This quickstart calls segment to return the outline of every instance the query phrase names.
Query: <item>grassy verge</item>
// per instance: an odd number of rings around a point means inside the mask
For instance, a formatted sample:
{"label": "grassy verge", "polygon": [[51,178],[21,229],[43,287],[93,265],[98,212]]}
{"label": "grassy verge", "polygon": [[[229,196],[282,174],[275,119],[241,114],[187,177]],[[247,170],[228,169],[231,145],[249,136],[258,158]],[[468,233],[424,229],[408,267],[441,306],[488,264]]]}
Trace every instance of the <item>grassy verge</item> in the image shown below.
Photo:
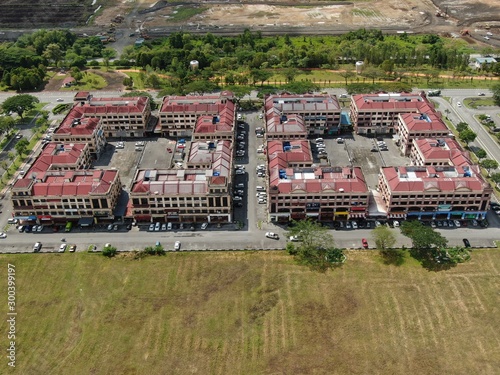
{"label": "grassy verge", "polygon": [[[375,251],[347,252],[348,262],[340,269],[322,275],[296,265],[283,252],[207,253],[172,253],[160,258],[153,257],[134,262],[128,258],[108,259],[96,254],[78,253],[0,256],[3,264],[11,263],[16,266],[17,350],[17,369],[23,373],[82,374],[163,373],[168,363],[169,373],[182,374],[345,374],[349,373],[394,374],[412,373],[419,374],[496,374],[500,361],[497,328],[500,324],[498,304],[500,250],[474,251],[472,261],[446,271],[429,272],[413,261],[407,261],[401,266],[385,265]],[[1,289],[7,291],[7,277],[0,279]],[[7,321],[0,321],[0,331],[7,332]]]}

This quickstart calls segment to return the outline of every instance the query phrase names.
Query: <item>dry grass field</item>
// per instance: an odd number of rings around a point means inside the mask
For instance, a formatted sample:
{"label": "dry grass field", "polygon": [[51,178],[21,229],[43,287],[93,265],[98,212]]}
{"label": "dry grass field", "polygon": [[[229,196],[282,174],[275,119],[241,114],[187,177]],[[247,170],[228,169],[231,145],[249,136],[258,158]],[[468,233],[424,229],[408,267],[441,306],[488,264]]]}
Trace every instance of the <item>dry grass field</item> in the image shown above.
{"label": "dry grass field", "polygon": [[[0,281],[1,295],[6,296],[7,263],[16,265],[18,314],[17,329],[17,374],[353,374],[497,374],[500,367],[500,250],[475,251],[471,262],[446,271],[429,272],[409,258],[401,267],[385,265],[375,252],[350,252],[343,268],[322,275],[296,265],[283,253],[181,253],[141,260],[109,259],[93,254],[72,254],[0,256],[3,272]],[[0,325],[2,347],[7,348],[6,319],[2,319]],[[7,373],[7,359],[2,355],[0,373]],[[6,313],[6,297],[2,309]]]}

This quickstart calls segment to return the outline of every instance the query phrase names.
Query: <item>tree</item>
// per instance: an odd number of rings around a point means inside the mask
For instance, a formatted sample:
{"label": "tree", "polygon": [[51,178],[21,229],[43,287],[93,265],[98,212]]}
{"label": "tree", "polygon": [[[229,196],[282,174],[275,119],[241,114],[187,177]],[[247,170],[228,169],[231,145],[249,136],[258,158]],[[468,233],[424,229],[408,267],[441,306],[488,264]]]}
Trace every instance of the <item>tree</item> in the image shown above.
{"label": "tree", "polygon": [[431,249],[436,248],[444,248],[447,244],[447,240],[438,232],[434,231],[434,229],[428,226],[424,226],[421,222],[417,221],[404,221],[400,227],[402,234],[409,238],[412,242],[412,246],[414,250],[428,254]]}
{"label": "tree", "polygon": [[491,168],[492,169],[494,169],[498,168],[499,165],[497,161],[495,160],[489,159],[485,159],[480,161],[480,166],[487,170],[489,176]]}
{"label": "tree", "polygon": [[261,82],[261,86],[263,86],[264,82],[270,78],[272,77],[273,73],[269,71],[261,69],[253,69],[250,71],[250,75],[252,79],[254,84],[257,82]]}
{"label": "tree", "polygon": [[471,142],[472,142],[476,139],[477,135],[475,132],[468,128],[459,133],[459,138],[467,145]]}
{"label": "tree", "polygon": [[372,230],[372,237],[375,243],[378,250],[382,251],[391,248],[393,248],[396,242],[396,238],[393,232],[386,226],[379,226]]}
{"label": "tree", "polygon": [[25,153],[29,144],[29,141],[25,138],[23,137],[17,142],[15,146],[16,152],[20,155],[26,154]]}
{"label": "tree", "polygon": [[341,249],[335,248],[333,238],[321,224],[308,219],[307,220],[293,221],[292,226],[287,234],[290,236],[297,236],[300,241],[292,245],[287,245],[287,249],[290,254],[295,256],[296,260],[300,263],[308,266],[312,269],[322,272],[340,265],[345,261],[345,257]]}
{"label": "tree", "polygon": [[46,49],[44,50],[43,55],[47,60],[52,61],[54,62],[54,66],[57,67],[60,60],[63,58],[64,54],[61,48],[58,44],[54,43],[50,43],[52,44],[47,45]]}
{"label": "tree", "polygon": [[338,74],[345,79],[345,84],[347,87],[348,83],[348,79],[353,77],[355,75],[353,71],[351,70],[346,70],[344,71],[340,71]]}
{"label": "tree", "polygon": [[500,173],[493,173],[492,175],[491,173],[491,177],[490,175],[492,181],[497,185],[499,185],[500,183]]}
{"label": "tree", "polygon": [[456,125],[456,129],[459,133],[469,128],[468,124],[464,122],[461,122]]}
{"label": "tree", "polygon": [[283,74],[285,77],[287,83],[293,82],[294,81],[296,76],[299,74],[299,70],[295,68],[286,68],[285,70],[284,68]]}
{"label": "tree", "polygon": [[500,84],[495,84],[497,85],[492,86],[491,90],[493,93],[493,97],[494,103],[498,106],[500,106]]}
{"label": "tree", "polygon": [[487,157],[487,153],[484,149],[480,148],[475,151],[476,156],[480,159],[483,159]]}
{"label": "tree", "polygon": [[2,109],[3,113],[7,114],[11,112],[15,112],[22,118],[25,111],[28,111],[35,108],[36,103],[39,103],[39,100],[35,97],[31,95],[27,94],[21,94],[19,95],[13,96],[5,100],[2,104]]}
{"label": "tree", "polygon": [[455,265],[459,263],[463,263],[470,260],[471,258],[469,251],[467,248],[457,246],[457,247],[446,248],[436,249],[433,253],[434,259],[436,263],[443,264],[450,264]]}

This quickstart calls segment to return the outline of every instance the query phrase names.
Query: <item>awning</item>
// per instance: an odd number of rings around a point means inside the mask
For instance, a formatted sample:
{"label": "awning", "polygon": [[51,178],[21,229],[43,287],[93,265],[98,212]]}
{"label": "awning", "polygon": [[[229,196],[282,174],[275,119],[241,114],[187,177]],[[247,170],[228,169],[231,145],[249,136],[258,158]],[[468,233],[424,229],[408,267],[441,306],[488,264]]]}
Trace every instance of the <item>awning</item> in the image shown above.
{"label": "awning", "polygon": [[14,219],[16,219],[24,221],[34,221],[38,218],[35,216],[14,216]]}
{"label": "awning", "polygon": [[91,226],[93,224],[94,220],[94,218],[92,217],[83,217],[79,219],[78,224],[78,225],[83,226]]}

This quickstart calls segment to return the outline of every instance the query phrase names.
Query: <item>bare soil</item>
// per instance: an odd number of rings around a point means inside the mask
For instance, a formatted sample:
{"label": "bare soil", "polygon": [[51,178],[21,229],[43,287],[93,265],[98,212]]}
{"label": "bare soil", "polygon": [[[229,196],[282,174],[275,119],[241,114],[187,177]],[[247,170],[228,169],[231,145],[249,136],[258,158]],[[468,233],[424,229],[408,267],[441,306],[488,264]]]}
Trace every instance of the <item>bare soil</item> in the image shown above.
{"label": "bare soil", "polygon": [[[155,0],[141,0],[134,2],[127,0],[119,0],[114,7],[107,8],[96,20],[97,25],[107,26],[117,14],[127,14],[132,10],[149,10],[154,6],[160,10],[143,13],[134,13],[133,23],[129,22],[129,28],[141,25],[148,28],[153,28],[177,25],[210,25],[219,27],[241,25],[257,28],[284,26],[322,27],[335,25],[341,28],[380,27],[413,28],[417,31],[440,32],[455,32],[463,26],[472,26],[483,27],[487,24],[493,26],[500,25],[500,3],[496,0],[392,0],[384,1],[376,0],[339,2],[278,0],[265,2],[249,1],[227,1],[187,2],[172,4]],[[183,9],[201,7],[204,11],[188,20],[174,21],[175,14]],[[435,16],[438,9],[445,17]]]}

